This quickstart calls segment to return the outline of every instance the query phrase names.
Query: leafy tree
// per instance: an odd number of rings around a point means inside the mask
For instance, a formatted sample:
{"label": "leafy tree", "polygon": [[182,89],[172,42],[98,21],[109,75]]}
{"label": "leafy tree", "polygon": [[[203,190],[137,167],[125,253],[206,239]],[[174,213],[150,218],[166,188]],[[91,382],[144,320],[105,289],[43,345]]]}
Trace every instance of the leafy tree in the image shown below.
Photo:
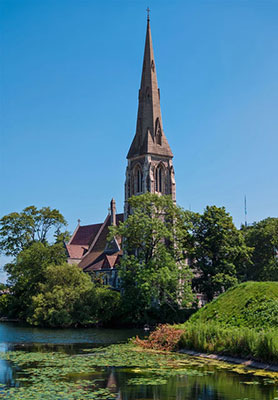
{"label": "leafy tree", "polygon": [[49,207],[45,207],[38,209],[34,206],[29,206],[19,213],[15,212],[9,214],[1,218],[0,223],[0,251],[6,255],[16,256],[23,250],[30,246],[32,243],[36,242],[47,243],[47,237],[51,229],[54,229],[54,234],[59,236],[61,227],[66,225],[66,222],[64,218],[57,209],[52,209]]}
{"label": "leafy tree", "polygon": [[119,306],[120,300],[120,294],[105,287],[100,288],[96,288],[92,282],[89,276],[82,271],[75,265],[65,263],[60,265],[49,265],[46,269],[45,273],[46,277],[45,282],[40,284],[39,293],[32,298],[32,314],[27,320],[30,324],[57,327],[66,327],[70,326],[95,324],[100,322],[104,323],[112,319],[113,315]]}
{"label": "leafy tree", "polygon": [[5,265],[4,268],[8,275],[8,284],[10,288],[11,294],[9,297],[9,307],[8,307],[10,316],[19,318],[26,319],[30,313],[30,307],[32,296],[36,295],[39,289],[40,283],[44,282],[46,277],[45,272],[48,265],[58,265],[67,260],[66,257],[64,247],[62,243],[58,243],[51,245],[38,242],[34,242],[27,248],[19,253],[14,261]]}
{"label": "leafy tree", "polygon": [[250,262],[251,249],[246,246],[242,233],[238,231],[233,222],[232,218],[226,211],[224,207],[219,208],[215,206],[207,206],[202,215],[195,215],[193,224],[194,250],[191,255],[194,261],[195,273],[193,284],[196,290],[205,294],[208,300],[212,300],[214,296],[224,291],[235,284],[245,276],[246,270]]}
{"label": "leafy tree", "polygon": [[130,197],[129,202],[132,212],[125,222],[116,227],[111,227],[111,236],[122,236],[124,254],[119,267],[119,275],[121,279],[124,313],[129,316],[129,322],[146,321],[148,312],[153,308],[158,309],[165,306],[172,310],[177,310],[182,305],[188,305],[193,299],[191,288],[191,281],[192,275],[186,260],[186,250],[191,244],[191,238],[189,231],[191,214],[182,210],[174,204],[170,196],[160,196],[153,194],[147,193],[142,195]]}
{"label": "leafy tree", "polygon": [[278,281],[278,218],[268,218],[247,227],[242,227],[242,231],[244,235],[247,245],[253,248],[252,261],[252,266],[248,269],[247,280],[270,281]]}

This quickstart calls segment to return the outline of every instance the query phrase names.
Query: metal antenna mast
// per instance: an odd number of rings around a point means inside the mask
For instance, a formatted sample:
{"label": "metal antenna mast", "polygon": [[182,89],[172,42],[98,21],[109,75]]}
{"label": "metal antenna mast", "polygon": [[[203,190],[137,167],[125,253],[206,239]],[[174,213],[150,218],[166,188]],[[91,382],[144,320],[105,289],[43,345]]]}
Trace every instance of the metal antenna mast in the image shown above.
{"label": "metal antenna mast", "polygon": [[244,207],[245,221],[245,227],[247,227],[247,207],[246,194],[244,197]]}

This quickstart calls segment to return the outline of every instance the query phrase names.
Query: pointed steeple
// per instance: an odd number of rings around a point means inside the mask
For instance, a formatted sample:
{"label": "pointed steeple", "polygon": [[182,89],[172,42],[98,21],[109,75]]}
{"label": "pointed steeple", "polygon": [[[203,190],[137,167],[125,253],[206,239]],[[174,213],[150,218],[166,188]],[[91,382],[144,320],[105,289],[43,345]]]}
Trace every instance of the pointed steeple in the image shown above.
{"label": "pointed steeple", "polygon": [[163,130],[160,105],[160,93],[158,88],[151,33],[150,23],[148,15],[147,22],[147,28],[144,55],[141,83],[139,94],[139,100],[137,120],[136,133],[127,156],[128,159],[141,155],[152,154],[173,158],[171,150]]}

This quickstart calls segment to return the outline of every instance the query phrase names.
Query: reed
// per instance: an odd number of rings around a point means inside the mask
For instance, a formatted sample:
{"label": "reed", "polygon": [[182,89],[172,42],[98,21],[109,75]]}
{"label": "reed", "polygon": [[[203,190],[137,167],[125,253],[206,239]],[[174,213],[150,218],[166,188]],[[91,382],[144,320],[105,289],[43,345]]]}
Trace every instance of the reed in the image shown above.
{"label": "reed", "polygon": [[180,348],[190,349],[210,353],[215,353],[232,356],[250,358],[260,361],[269,362],[278,362],[278,329],[258,330],[245,327],[223,327],[216,323],[209,322],[203,323],[200,322],[196,323],[188,322],[184,324],[176,327],[184,330],[181,336],[178,344]]}

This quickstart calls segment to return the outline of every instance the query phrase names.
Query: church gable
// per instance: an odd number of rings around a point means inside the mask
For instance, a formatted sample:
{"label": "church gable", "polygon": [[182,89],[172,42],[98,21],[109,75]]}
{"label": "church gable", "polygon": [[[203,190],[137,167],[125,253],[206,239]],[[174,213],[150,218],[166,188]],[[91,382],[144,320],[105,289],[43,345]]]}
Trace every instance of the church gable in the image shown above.
{"label": "church gable", "polygon": [[[85,255],[82,258],[78,266],[85,271],[90,267],[99,262],[99,257],[103,256],[107,253],[116,255],[121,254],[121,241],[119,238],[117,241],[117,247],[114,241],[112,241],[111,246],[107,239],[109,232],[109,226],[111,225],[112,215],[109,213],[99,231],[99,233]],[[118,226],[118,223],[123,221],[123,214],[115,214],[115,222]]]}
{"label": "church gable", "polygon": [[66,247],[68,257],[68,261],[72,263],[77,262],[82,258],[87,251],[90,245],[98,233],[102,225],[103,224],[96,224],[81,226],[78,220],[78,224],[69,242],[65,245]]}

